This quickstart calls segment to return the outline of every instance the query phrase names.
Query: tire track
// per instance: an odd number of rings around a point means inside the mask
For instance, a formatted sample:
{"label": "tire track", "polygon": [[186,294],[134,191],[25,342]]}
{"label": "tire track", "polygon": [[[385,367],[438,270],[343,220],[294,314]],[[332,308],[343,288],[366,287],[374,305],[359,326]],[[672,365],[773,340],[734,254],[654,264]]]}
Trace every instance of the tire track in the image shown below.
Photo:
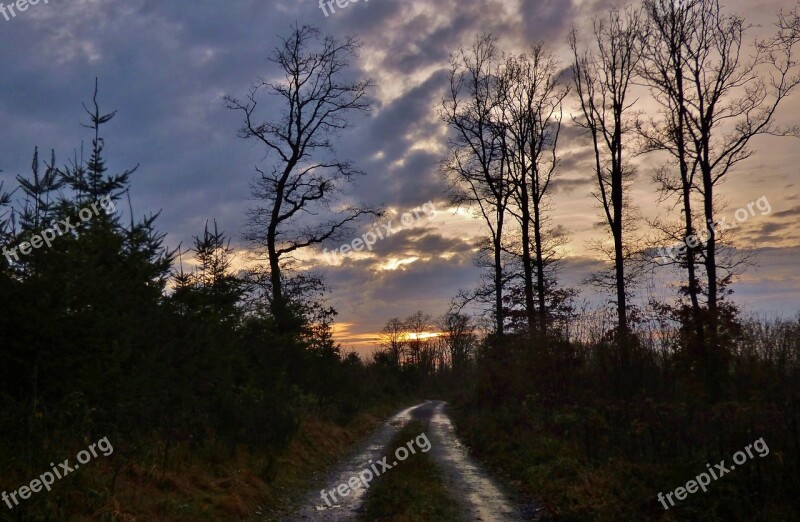
{"label": "tire track", "polygon": [[[447,402],[442,401],[427,401],[403,410],[392,417],[362,443],[358,445],[355,451],[327,473],[324,481],[320,487],[329,490],[347,481],[369,466],[369,460],[376,462],[388,453],[390,443],[397,433],[412,419],[428,423],[428,434],[432,447],[427,454],[442,471],[447,490],[462,507],[464,520],[489,522],[538,520],[541,509],[536,503],[523,505],[515,502],[506,494],[495,480],[470,456],[467,448],[456,436],[454,426],[445,411]],[[295,515],[288,517],[282,516],[279,520],[298,521],[312,520],[329,521],[354,520],[362,507],[368,490],[362,488],[351,491],[347,497],[338,497],[338,503],[329,508],[321,499],[319,489],[306,494],[301,508]]]}

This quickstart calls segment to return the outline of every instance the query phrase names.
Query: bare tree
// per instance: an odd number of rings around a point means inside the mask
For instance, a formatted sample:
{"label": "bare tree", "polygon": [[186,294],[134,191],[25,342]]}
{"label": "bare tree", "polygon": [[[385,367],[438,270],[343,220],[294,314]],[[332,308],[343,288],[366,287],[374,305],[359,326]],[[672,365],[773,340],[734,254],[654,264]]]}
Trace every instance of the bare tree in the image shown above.
{"label": "bare tree", "polygon": [[417,311],[403,322],[406,336],[407,358],[410,364],[419,366],[424,362],[431,363],[424,358],[429,355],[429,340],[423,336],[431,331],[432,318],[421,311]]}
{"label": "bare tree", "polygon": [[[774,36],[764,40],[757,40],[750,47],[744,42],[748,26],[740,16],[725,12],[719,0],[689,0],[677,7],[665,0],[647,0],[646,5],[653,30],[648,51],[675,48],[668,63],[669,85],[657,85],[660,91],[667,91],[681,116],[680,129],[667,129],[651,141],[651,148],[669,150],[687,165],[681,168],[697,175],[691,184],[700,199],[702,222],[708,239],[694,248],[705,269],[707,306],[709,318],[710,349],[716,354],[719,346],[720,299],[732,274],[719,255],[725,238],[717,228],[719,214],[718,187],[738,164],[752,156],[751,140],[758,135],[798,136],[798,127],[781,128],[773,122],[777,109],[800,83],[796,46],[800,38],[800,17],[797,10],[779,13]],[[685,19],[686,23],[676,35],[669,27]],[[681,81],[679,86],[673,78],[679,74]],[[682,88],[680,95],[668,92]],[[679,141],[684,143],[679,150],[675,144]],[[650,63],[658,63],[649,56]]]}
{"label": "bare tree", "polygon": [[506,214],[513,182],[509,175],[506,138],[498,114],[500,99],[498,87],[498,63],[494,37],[490,35],[479,36],[471,48],[458,50],[451,58],[450,87],[448,95],[441,103],[440,116],[453,132],[449,144],[450,156],[443,162],[442,170],[449,177],[454,202],[476,209],[483,218],[491,234],[495,329],[501,346],[504,330],[503,295],[504,276],[503,269],[503,238]]}
{"label": "bare tree", "polygon": [[[357,55],[360,43],[349,36],[342,42],[329,36],[321,37],[317,29],[307,26],[294,26],[290,35],[282,40],[268,60],[279,67],[282,77],[278,82],[260,80],[251,87],[245,101],[228,96],[226,100],[228,108],[241,112],[245,121],[239,133],[243,139],[256,139],[275,159],[267,170],[256,167],[259,176],[254,184],[253,195],[264,203],[250,211],[251,221],[245,237],[259,247],[258,253],[268,261],[273,313],[279,331],[286,331],[292,328],[286,295],[283,290],[282,271],[285,267],[285,261],[298,251],[341,236],[354,221],[367,214],[377,214],[376,209],[351,205],[334,213],[330,211],[344,187],[362,173],[348,162],[336,159],[331,139],[341,131],[350,127],[349,117],[354,114],[368,112],[370,108],[366,96],[367,89],[373,85],[370,79],[349,81],[344,74],[350,60]],[[264,92],[279,99],[284,108],[278,117],[262,121],[257,119],[258,98]]]}
{"label": "bare tree", "polygon": [[405,327],[402,321],[398,318],[392,318],[387,322],[379,336],[379,344],[389,355],[394,363],[399,366],[401,364],[404,348],[407,342],[407,337]]}
{"label": "bare tree", "polygon": [[528,332],[532,336],[537,324],[542,334],[547,330],[546,269],[553,259],[553,237],[547,237],[546,217],[548,189],[558,165],[558,142],[561,129],[563,100],[568,96],[569,88],[559,84],[559,65],[554,56],[546,50],[541,42],[532,47],[529,53],[511,57],[506,61],[501,79],[500,90],[504,129],[508,136],[507,143],[510,170],[514,178],[513,189],[514,208],[510,210],[520,222],[521,240],[521,260],[523,271],[524,295]]}
{"label": "bare tree", "polygon": [[448,354],[448,358],[450,362],[453,372],[458,375],[463,373],[468,366],[476,345],[477,344],[476,327],[471,318],[467,315],[456,313],[448,313],[438,320],[438,326],[442,333],[442,342]]}
{"label": "bare tree", "polygon": [[575,118],[576,124],[585,129],[591,137],[594,150],[597,190],[594,195],[601,205],[605,220],[613,238],[613,252],[609,252],[614,264],[613,282],[615,287],[618,328],[623,339],[629,335],[627,295],[627,283],[632,274],[626,273],[626,261],[632,254],[625,237],[627,214],[626,188],[632,175],[632,168],[626,154],[632,128],[629,115],[636,101],[629,98],[640,56],[637,41],[640,31],[641,21],[639,13],[631,9],[621,10],[612,8],[606,20],[595,20],[593,27],[593,50],[580,51],[575,29],[569,37],[574,59],[572,67],[573,76],[583,118]]}
{"label": "bare tree", "polygon": [[655,180],[660,186],[662,201],[677,196],[682,215],[682,225],[673,228],[669,223],[655,222],[655,226],[665,236],[667,241],[684,243],[688,247],[679,254],[678,262],[687,270],[687,282],[684,290],[690,299],[691,328],[702,345],[704,330],[699,299],[700,291],[697,262],[698,248],[689,245],[696,232],[695,217],[692,206],[694,181],[698,163],[690,158],[688,152],[692,139],[688,132],[688,109],[686,101],[687,91],[691,88],[690,81],[684,70],[685,51],[683,46],[695,21],[694,12],[689,8],[689,4],[657,0],[645,2],[644,7],[647,18],[647,26],[641,35],[643,59],[640,63],[639,74],[650,87],[655,101],[661,106],[660,119],[652,118],[648,124],[638,123],[637,128],[644,139],[644,152],[666,151],[671,159],[656,170]]}

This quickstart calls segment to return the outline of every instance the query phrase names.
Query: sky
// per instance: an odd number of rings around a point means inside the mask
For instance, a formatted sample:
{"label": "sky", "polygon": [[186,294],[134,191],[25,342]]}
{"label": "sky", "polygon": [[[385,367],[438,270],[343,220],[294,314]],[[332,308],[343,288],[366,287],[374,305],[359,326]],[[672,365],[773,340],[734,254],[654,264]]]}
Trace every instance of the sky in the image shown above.
{"label": "sky", "polygon": [[[232,0],[225,2],[202,0],[43,0],[12,16],[0,15],[0,179],[10,188],[16,175],[29,173],[33,149],[54,150],[60,165],[91,141],[81,103],[91,100],[95,77],[99,78],[101,108],[119,113],[105,129],[106,156],[112,172],[140,165],[132,179],[132,205],[137,216],[161,210],[158,226],[171,246],[188,245],[210,219],[230,236],[243,264],[250,245],[242,239],[256,166],[263,167],[273,160],[257,145],[239,138],[240,115],[225,108],[223,95],[243,96],[253,81],[276,74],[266,58],[294,23],[312,25],[337,38],[352,34],[364,43],[350,74],[374,79],[376,86],[370,93],[373,109],[337,140],[337,154],[367,173],[347,196],[349,201],[385,206],[395,232],[368,252],[348,256],[331,267],[318,252],[304,257],[307,266],[323,274],[330,288],[329,301],[338,311],[336,334],[344,349],[368,353],[385,321],[422,310],[434,316],[444,313],[452,296],[475,285],[481,272],[473,265],[475,239],[485,234],[480,221],[463,209],[450,208],[439,164],[446,151],[447,129],[435,113],[447,85],[448,55],[481,33],[494,33],[503,51],[518,52],[541,40],[567,66],[566,34],[574,26],[585,37],[590,19],[606,11],[609,2],[582,0],[361,0],[326,15],[315,1]],[[759,264],[742,276],[735,286],[735,299],[747,313],[792,316],[800,309],[800,228],[800,144],[797,139],[768,137],[755,141],[756,155],[738,167],[721,190],[731,222],[736,210],[764,196],[770,203],[771,213],[750,215],[740,226],[736,247],[755,253]],[[552,221],[569,235],[561,277],[562,283],[580,288],[584,299],[604,301],[581,283],[598,265],[598,256],[586,246],[605,231],[597,226],[599,214],[591,196],[593,174],[581,135],[568,123],[564,130],[565,156],[554,187]],[[767,34],[776,13],[792,2],[732,0],[726,4],[753,24],[750,37]],[[659,204],[651,177],[655,159],[643,158],[631,194],[644,218],[654,218],[670,210]],[[800,117],[800,91],[781,108],[779,122],[792,125]],[[437,212],[423,213],[408,226],[397,226],[401,214],[430,202]],[[669,296],[668,281],[660,277],[655,291]],[[569,98],[565,110],[575,111],[575,101]]]}

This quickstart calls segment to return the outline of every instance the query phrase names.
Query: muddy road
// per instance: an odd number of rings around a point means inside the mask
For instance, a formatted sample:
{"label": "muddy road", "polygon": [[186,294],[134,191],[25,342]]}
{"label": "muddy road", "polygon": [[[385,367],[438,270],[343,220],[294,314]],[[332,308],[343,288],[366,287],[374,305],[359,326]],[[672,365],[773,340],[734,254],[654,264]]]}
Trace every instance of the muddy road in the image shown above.
{"label": "muddy road", "polygon": [[[395,435],[412,419],[428,423],[429,427],[427,432],[432,446],[428,455],[442,472],[445,487],[462,508],[463,521],[508,521],[537,520],[538,506],[516,502],[469,454],[468,450],[457,437],[452,423],[446,412],[446,403],[442,401],[427,401],[398,412],[358,445],[351,454],[327,472],[321,486],[328,490],[357,476],[359,472],[389,453],[389,445]],[[364,502],[368,490],[361,487],[329,506],[321,498],[319,490],[311,491],[305,496],[300,509],[290,516],[282,516],[280,520],[303,521],[310,520],[333,521],[355,520]]]}

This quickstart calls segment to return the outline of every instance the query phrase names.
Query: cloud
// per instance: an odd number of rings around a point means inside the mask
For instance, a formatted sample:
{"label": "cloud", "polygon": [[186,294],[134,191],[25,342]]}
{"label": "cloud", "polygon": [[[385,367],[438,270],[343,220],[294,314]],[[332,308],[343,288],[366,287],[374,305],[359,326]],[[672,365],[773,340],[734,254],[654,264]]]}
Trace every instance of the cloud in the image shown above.
{"label": "cloud", "polygon": [[800,216],[800,205],[789,210],[777,212],[773,213],[774,216],[780,218],[792,218]]}
{"label": "cloud", "polygon": [[[107,158],[111,172],[141,165],[133,177],[132,202],[137,216],[164,209],[158,224],[171,246],[188,243],[214,217],[239,248],[247,247],[240,234],[246,223],[255,164],[264,167],[272,160],[261,146],[236,138],[241,116],[224,108],[223,94],[242,95],[255,79],[274,77],[276,70],[265,59],[293,23],[314,25],[339,38],[352,33],[364,41],[360,56],[349,74],[375,78],[373,113],[353,120],[354,127],[336,141],[339,156],[366,172],[347,199],[405,210],[432,200],[445,207],[447,184],[438,170],[448,133],[435,111],[447,87],[448,56],[460,45],[469,45],[479,33],[494,32],[504,50],[521,51],[540,39],[564,60],[562,77],[568,78],[565,34],[574,25],[583,30],[592,17],[605,11],[611,0],[588,2],[573,0],[490,0],[469,3],[462,0],[362,0],[326,18],[315,2],[245,0],[229,3],[206,0],[76,0],[41,5],[8,22],[0,19],[0,71],[0,118],[0,179],[12,184],[14,175],[28,173],[34,146],[44,155],[53,147],[61,164],[90,144],[91,134],[78,124],[87,118],[80,103],[91,99],[95,78],[99,77],[101,108],[120,112],[105,130]],[[368,335],[393,316],[406,316],[420,308],[441,314],[458,289],[474,287],[480,272],[472,263],[474,237],[485,232],[481,221],[445,216],[400,233],[378,244],[372,255],[351,257],[337,267],[321,267],[336,290],[332,296],[351,335]],[[582,130],[564,117],[562,162],[553,185],[551,223],[571,235],[570,255],[564,263],[563,280],[576,287],[598,264],[581,250],[588,239],[598,237],[596,206],[589,193],[594,184],[593,157]],[[774,203],[797,201],[794,184],[800,149],[780,140],[759,140],[757,154],[730,175],[722,193],[732,201],[751,201],[754,189]],[[791,277],[792,239],[797,237],[800,206],[774,213],[781,222],[761,221],[743,236],[755,245],[788,243],[787,249],[763,249],[761,258],[776,274]],[[648,181],[654,158],[640,160],[635,192],[647,217],[669,209],[658,205],[654,186]],[[749,3],[739,0],[732,4],[765,29],[783,2]],[[788,124],[800,110],[800,97],[795,96],[779,111]],[[743,297],[764,305],[758,284],[743,287]],[[765,295],[772,295],[779,284],[760,271]],[[573,99],[565,110],[577,109]],[[798,291],[789,284],[786,295]],[[269,112],[277,109],[264,100]]]}

